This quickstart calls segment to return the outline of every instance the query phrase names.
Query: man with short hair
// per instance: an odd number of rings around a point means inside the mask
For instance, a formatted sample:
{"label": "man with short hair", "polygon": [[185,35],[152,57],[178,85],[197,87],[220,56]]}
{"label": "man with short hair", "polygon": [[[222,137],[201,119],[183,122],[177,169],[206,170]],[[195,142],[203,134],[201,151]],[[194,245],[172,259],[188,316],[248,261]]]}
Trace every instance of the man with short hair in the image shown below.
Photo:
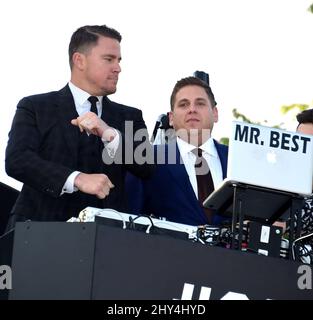
{"label": "man with short hair", "polygon": [[[144,143],[149,150],[148,136],[142,114],[140,110],[110,101],[107,96],[115,92],[120,72],[121,52],[120,48],[121,36],[119,32],[104,25],[91,25],[81,27],[73,33],[69,46],[69,59],[71,71],[71,80],[62,90],[25,97],[19,102],[9,135],[5,162],[7,174],[24,183],[22,190],[13,209],[8,226],[14,226],[15,221],[35,220],[40,221],[64,221],[73,216],[78,216],[79,212],[86,207],[111,208],[122,211],[126,209],[125,202],[124,181],[126,169],[141,177],[147,177],[151,172],[151,164],[138,165],[135,161],[125,162],[125,157],[133,158],[134,151],[139,144]],[[140,129],[146,133],[140,141],[134,141],[134,136],[125,133],[125,125],[127,121],[133,124],[134,134]],[[114,160],[117,156],[122,160],[118,162]],[[105,163],[105,159],[111,159],[110,163]]]}
{"label": "man with short hair", "polygon": [[307,109],[298,114],[296,118],[297,118],[298,124],[297,128],[297,132],[305,134],[313,135],[313,109]]}
{"label": "man with short hair", "polygon": [[143,181],[131,176],[127,177],[127,185],[130,212],[134,214],[150,214],[172,221],[192,225],[212,224],[217,225],[221,222],[221,218],[211,211],[203,207],[203,201],[223,180],[226,176],[228,147],[220,144],[211,137],[213,126],[218,120],[218,111],[213,93],[209,85],[196,77],[187,77],[177,82],[173,90],[170,101],[171,109],[169,116],[170,124],[175,130],[176,138],[165,145],[155,145],[156,172],[148,179]]}
{"label": "man with short hair", "polygon": [[[306,199],[304,207],[302,211],[302,219],[301,217],[302,223],[302,229],[301,233],[302,235],[312,233],[313,231],[313,198],[311,197],[307,199]],[[298,114],[296,118],[297,118],[298,124],[297,128],[297,132],[304,134],[313,135],[313,109],[307,109]]]}

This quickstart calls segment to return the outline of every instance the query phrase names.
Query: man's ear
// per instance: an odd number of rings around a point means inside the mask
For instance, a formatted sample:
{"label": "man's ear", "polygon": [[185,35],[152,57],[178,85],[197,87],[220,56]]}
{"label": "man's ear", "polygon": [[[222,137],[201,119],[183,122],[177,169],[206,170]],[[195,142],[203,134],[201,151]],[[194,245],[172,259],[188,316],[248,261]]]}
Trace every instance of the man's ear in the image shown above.
{"label": "man's ear", "polygon": [[172,126],[173,126],[173,112],[171,111],[169,112],[168,113],[169,121],[169,125]]}
{"label": "man's ear", "polygon": [[218,110],[216,106],[214,106],[213,109],[213,118],[215,123],[218,122]]}
{"label": "man's ear", "polygon": [[72,61],[74,66],[80,70],[83,70],[85,65],[85,55],[81,54],[83,53],[75,52],[72,57]]}

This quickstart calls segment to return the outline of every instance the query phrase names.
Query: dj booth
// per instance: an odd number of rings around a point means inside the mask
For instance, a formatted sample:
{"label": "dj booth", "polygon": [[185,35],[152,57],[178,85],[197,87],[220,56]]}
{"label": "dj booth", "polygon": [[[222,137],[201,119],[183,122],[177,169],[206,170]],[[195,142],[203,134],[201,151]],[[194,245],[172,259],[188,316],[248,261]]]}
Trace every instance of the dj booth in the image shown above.
{"label": "dj booth", "polygon": [[124,229],[94,222],[79,223],[57,222],[26,222],[16,224],[12,261],[12,288],[9,293],[9,299],[126,299],[147,300],[145,299],[180,300],[245,299],[313,299],[313,290],[299,289],[298,283],[302,275],[299,271],[300,263],[284,259],[261,256],[255,254],[197,243],[169,235],[149,234],[141,231]]}

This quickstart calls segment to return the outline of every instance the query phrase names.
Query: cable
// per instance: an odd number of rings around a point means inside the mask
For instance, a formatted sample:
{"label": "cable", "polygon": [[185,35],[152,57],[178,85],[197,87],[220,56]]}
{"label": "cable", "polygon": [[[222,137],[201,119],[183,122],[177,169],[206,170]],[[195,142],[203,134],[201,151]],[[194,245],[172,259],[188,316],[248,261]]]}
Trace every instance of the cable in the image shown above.
{"label": "cable", "polygon": [[155,221],[155,226],[158,227],[162,228],[162,225],[167,225],[171,227],[170,231],[171,230],[176,229],[176,231],[182,232],[188,234],[188,238],[191,240],[198,240],[197,236],[192,234],[193,233],[188,232],[182,228],[176,225],[171,223],[164,220],[160,220],[156,222]]}
{"label": "cable", "polygon": [[[296,260],[295,253],[295,247],[296,243],[307,238],[309,238],[313,236],[313,233],[308,233],[310,234],[307,234],[299,238],[294,241],[293,242],[291,248],[292,256],[293,260]],[[304,245],[306,244],[302,245],[302,249],[300,246],[301,249],[305,251],[306,250],[308,250],[305,246],[307,245]],[[310,254],[309,250],[308,252],[308,254]],[[312,250],[311,251],[313,254]],[[311,247],[312,249],[312,246]]]}
{"label": "cable", "polygon": [[148,233],[150,233],[150,229],[155,226],[154,225],[154,224],[150,216],[146,215],[140,215],[134,218],[130,217],[129,218],[129,229],[134,229],[134,230],[136,229],[135,226],[134,222],[138,219],[141,218],[147,218],[149,219],[151,223],[147,228],[145,232]]}
{"label": "cable", "polygon": [[15,230],[15,227],[14,227],[10,229],[0,236],[0,239],[4,238],[6,236],[10,233]]}
{"label": "cable", "polygon": [[[122,214],[119,212],[113,209],[109,209],[109,211],[109,212],[113,212],[112,213],[117,215],[121,218],[123,225],[123,229],[126,229],[127,227],[126,222]],[[108,212],[108,210],[104,209],[102,209],[95,213],[95,215],[96,215],[101,217],[101,212],[102,213],[104,213]],[[109,218],[108,216],[102,216],[102,217]],[[100,216],[99,214],[100,212]]]}

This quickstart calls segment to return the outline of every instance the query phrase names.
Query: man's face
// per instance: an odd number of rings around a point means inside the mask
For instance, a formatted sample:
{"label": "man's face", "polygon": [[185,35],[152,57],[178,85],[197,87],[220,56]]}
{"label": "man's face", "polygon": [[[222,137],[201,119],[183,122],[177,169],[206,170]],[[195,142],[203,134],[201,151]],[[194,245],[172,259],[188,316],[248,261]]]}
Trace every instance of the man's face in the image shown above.
{"label": "man's face", "polygon": [[107,95],[115,93],[119,74],[121,71],[120,65],[121,57],[120,44],[117,40],[105,37],[99,37],[97,45],[88,50],[85,54],[81,54],[81,74],[83,77],[83,81],[88,92],[92,93],[94,95]]}
{"label": "man's face", "polygon": [[297,132],[303,134],[313,135],[313,123],[303,123],[299,125],[297,129]]}
{"label": "man's face", "polygon": [[201,130],[206,129],[211,132],[213,128],[214,122],[218,122],[218,112],[216,107],[213,107],[204,88],[196,85],[189,85],[182,88],[177,92],[174,103],[173,111],[169,113],[170,123],[174,128],[176,132],[179,130],[184,129],[189,133],[193,129]]}
{"label": "man's face", "polygon": [[299,125],[297,129],[297,132],[304,134],[313,135],[313,123],[303,123]]}

